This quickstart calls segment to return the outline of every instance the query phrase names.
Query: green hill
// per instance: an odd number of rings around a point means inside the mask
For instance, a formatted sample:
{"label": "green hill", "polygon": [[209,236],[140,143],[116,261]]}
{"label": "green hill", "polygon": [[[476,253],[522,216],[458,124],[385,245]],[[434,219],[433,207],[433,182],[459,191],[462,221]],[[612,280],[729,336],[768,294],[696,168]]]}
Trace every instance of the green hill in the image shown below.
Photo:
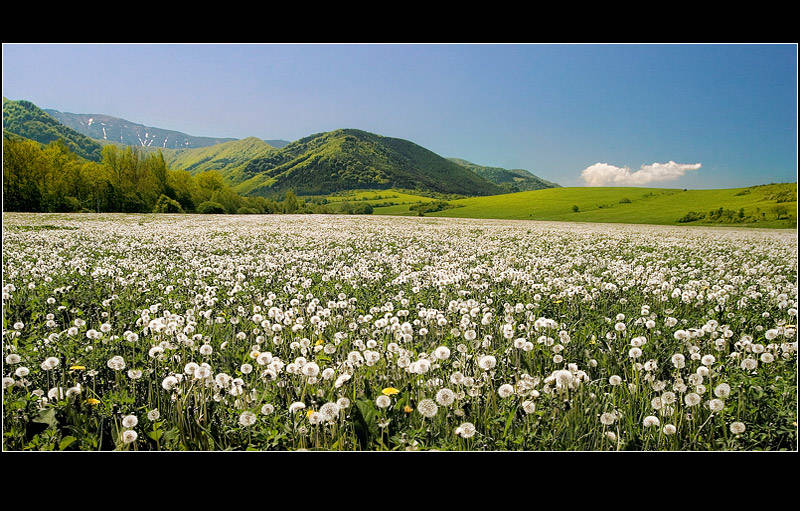
{"label": "green hill", "polygon": [[94,161],[100,161],[102,147],[99,143],[84,135],[62,124],[31,102],[23,100],[13,101],[3,97],[3,124],[4,130],[34,141],[44,144],[60,139],[64,140],[71,151],[84,158]]}
{"label": "green hill", "polygon": [[247,179],[236,187],[238,192],[253,195],[271,195],[293,188],[298,195],[323,195],[343,190],[396,188],[466,195],[485,195],[502,193],[502,188],[458,165],[410,141],[382,136],[354,129],[342,129],[316,134],[296,141],[266,156],[252,160],[242,170]]}
{"label": "green hill", "polygon": [[8,140],[20,142],[21,141],[26,141],[31,140],[11,132],[5,129],[3,129],[3,137]]}
{"label": "green hill", "polygon": [[238,183],[249,177],[244,175],[243,169],[252,159],[265,157],[277,150],[263,140],[253,137],[241,139],[206,147],[191,149],[162,149],[166,163],[172,168],[186,170],[194,174],[209,170],[218,170],[229,183]]}
{"label": "green hill", "polygon": [[[732,225],[754,227],[796,228],[797,183],[782,183],[732,189],[697,190],[621,187],[589,187],[555,188],[484,197],[474,197],[449,201],[450,208],[425,214],[426,216],[592,222],[661,224],[666,225]],[[406,205],[374,208],[374,214],[417,215]]]}
{"label": "green hill", "polygon": [[545,180],[524,169],[508,169],[497,167],[491,167],[478,165],[463,159],[455,158],[447,158],[451,161],[468,169],[491,182],[500,186],[507,192],[515,192],[560,187],[560,185]]}

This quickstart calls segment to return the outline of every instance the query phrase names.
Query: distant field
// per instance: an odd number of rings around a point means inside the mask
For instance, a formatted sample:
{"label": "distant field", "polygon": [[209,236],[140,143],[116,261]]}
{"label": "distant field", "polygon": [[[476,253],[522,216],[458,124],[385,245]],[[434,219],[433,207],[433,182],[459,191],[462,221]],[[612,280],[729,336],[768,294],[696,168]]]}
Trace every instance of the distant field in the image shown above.
{"label": "distant field", "polygon": [[[796,183],[789,183],[730,189],[702,190],[620,187],[583,187],[546,189],[501,195],[469,198],[449,201],[455,207],[424,215],[443,217],[511,219],[675,225],[733,225],[747,227],[796,228]],[[407,205],[375,207],[374,215],[414,215]],[[706,216],[693,220],[687,216],[691,211]],[[718,208],[723,208],[721,215]]]}
{"label": "distant field", "polygon": [[379,209],[383,215],[408,215],[410,206],[421,203],[426,203],[436,201],[437,199],[393,189],[386,190],[359,190],[344,192],[340,192],[334,195],[318,196],[313,196],[314,199],[326,199],[328,204],[339,204],[347,202],[355,204],[368,204],[377,210]]}

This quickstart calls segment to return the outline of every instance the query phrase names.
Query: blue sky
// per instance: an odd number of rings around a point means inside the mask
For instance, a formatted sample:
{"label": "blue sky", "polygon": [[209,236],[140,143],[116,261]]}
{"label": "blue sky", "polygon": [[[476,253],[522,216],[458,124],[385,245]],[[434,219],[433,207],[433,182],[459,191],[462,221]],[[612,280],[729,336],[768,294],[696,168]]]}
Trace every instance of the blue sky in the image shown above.
{"label": "blue sky", "polygon": [[797,180],[797,45],[781,45],[25,45],[3,44],[3,95],[11,99],[27,99],[42,107],[77,113],[101,113],[198,136],[281,138],[289,140],[338,128],[354,128],[413,141],[441,155],[463,158],[480,164],[525,169],[566,186],[631,183],[652,186],[699,188],[733,187]]}

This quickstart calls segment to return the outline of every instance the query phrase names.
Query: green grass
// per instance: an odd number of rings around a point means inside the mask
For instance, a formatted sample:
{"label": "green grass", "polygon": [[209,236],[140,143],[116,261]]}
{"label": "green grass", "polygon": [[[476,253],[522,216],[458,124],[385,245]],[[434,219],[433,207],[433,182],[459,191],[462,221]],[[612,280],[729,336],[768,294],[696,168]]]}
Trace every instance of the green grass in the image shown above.
{"label": "green grass", "polygon": [[391,203],[396,203],[397,205],[416,204],[422,202],[430,202],[438,199],[394,189],[387,190],[357,190],[349,192],[343,192],[338,194],[325,196],[328,203],[343,202],[351,202],[366,203],[374,206],[378,204]]}
{"label": "green grass", "polygon": [[[449,201],[455,208],[429,214],[425,216],[470,218],[519,219],[561,221],[623,223],[674,225],[733,225],[751,227],[784,228],[796,228],[796,183],[785,183],[733,189],[697,190],[622,187],[587,187],[557,188],[483,197],[476,197]],[[691,222],[682,223],[677,221],[692,211],[706,214],[721,207],[737,213],[734,221],[712,221],[707,218]],[[416,215],[406,205],[376,208],[373,214],[392,215]],[[782,193],[795,199],[778,203],[775,197]],[[787,212],[779,216],[775,211],[775,207],[784,207]],[[745,218],[739,221],[738,212],[742,207]],[[579,206],[576,213],[572,207]]]}

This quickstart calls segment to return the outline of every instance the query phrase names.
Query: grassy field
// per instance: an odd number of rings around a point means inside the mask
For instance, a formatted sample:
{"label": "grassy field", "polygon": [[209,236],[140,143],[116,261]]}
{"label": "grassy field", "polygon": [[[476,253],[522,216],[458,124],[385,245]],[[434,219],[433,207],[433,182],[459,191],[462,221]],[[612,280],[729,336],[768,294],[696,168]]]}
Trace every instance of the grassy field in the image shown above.
{"label": "grassy field", "polygon": [[325,198],[329,204],[341,204],[347,202],[355,204],[368,204],[377,210],[379,209],[383,215],[410,215],[409,207],[421,203],[426,203],[436,201],[437,199],[408,192],[394,189],[387,190],[358,190],[342,192],[335,194],[323,196],[314,196],[314,199]]}
{"label": "grassy field", "polygon": [[[449,201],[453,208],[426,214],[427,216],[470,218],[521,219],[562,221],[625,223],[672,225],[729,225],[776,228],[796,228],[796,183],[766,185],[746,188],[707,190],[692,190],[653,188],[613,187],[588,188],[584,187],[547,189],[484,197],[476,197]],[[394,215],[416,215],[406,205],[386,207],[376,207],[373,214]],[[690,211],[705,214],[705,218],[679,223]],[[723,208],[723,214],[717,218],[719,208]]]}

